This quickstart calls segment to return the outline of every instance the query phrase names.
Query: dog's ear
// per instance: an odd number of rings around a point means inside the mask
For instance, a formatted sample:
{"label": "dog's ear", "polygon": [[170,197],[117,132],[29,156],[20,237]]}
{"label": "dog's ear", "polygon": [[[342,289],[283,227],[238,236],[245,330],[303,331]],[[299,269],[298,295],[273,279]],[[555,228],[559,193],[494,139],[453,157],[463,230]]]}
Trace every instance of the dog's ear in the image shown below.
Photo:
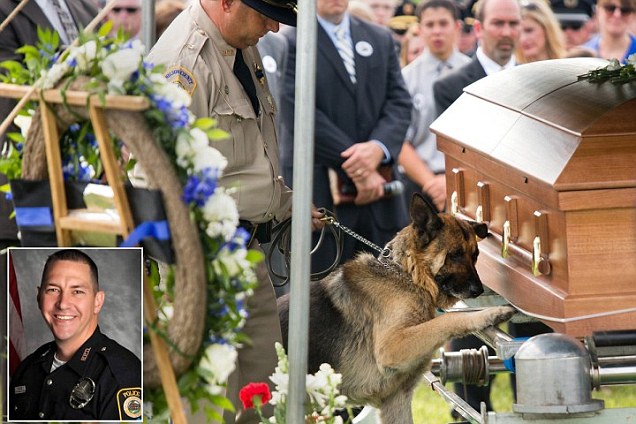
{"label": "dog's ear", "polygon": [[428,244],[436,235],[443,225],[443,222],[432,207],[420,193],[414,193],[412,199],[410,209],[410,215],[414,226],[418,232],[424,244]]}
{"label": "dog's ear", "polygon": [[487,224],[474,221],[467,221],[471,226],[475,232],[478,237],[482,239],[488,237],[489,233]]}

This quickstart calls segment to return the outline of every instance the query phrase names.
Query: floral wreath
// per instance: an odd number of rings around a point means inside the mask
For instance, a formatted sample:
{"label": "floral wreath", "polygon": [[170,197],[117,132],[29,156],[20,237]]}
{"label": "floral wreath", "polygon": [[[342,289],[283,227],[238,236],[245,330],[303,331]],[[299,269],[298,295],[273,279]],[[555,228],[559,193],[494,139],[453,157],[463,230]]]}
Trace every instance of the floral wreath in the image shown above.
{"label": "floral wreath", "polygon": [[[211,118],[197,119],[188,109],[190,98],[185,91],[164,79],[163,68],[144,61],[144,48],[139,40],[129,41],[121,32],[115,38],[106,38],[112,26],[108,22],[95,34],[81,34],[78,44],[59,54],[59,34],[48,30],[38,30],[39,42],[36,46],[25,46],[16,51],[24,56],[24,64],[14,61],[5,61],[0,66],[7,70],[2,82],[23,85],[36,85],[43,90],[62,85],[62,96],[73,82],[82,82],[82,89],[103,98],[108,94],[143,96],[151,103],[143,116],[157,143],[166,153],[183,188],[181,196],[197,229],[202,247],[207,296],[203,340],[196,353],[188,358],[189,367],[177,378],[180,391],[195,411],[202,399],[207,399],[205,410],[208,419],[222,421],[215,406],[227,409],[234,408],[222,394],[226,379],[235,367],[236,350],[246,338],[241,332],[247,317],[245,303],[256,283],[254,265],[263,258],[261,253],[247,250],[248,233],[239,226],[239,214],[230,188],[220,187],[217,182],[228,162],[212,144],[226,136]],[[99,178],[101,167],[89,121],[78,118],[78,122],[70,126],[63,136],[63,170],[66,179],[91,180]],[[158,306],[158,318],[145,332],[154,331],[163,336],[175,352],[177,346],[166,336],[168,325],[174,313],[175,277],[172,268],[162,269],[161,279],[156,265],[151,270],[152,291]],[[21,133],[9,134],[10,147],[0,162],[0,170],[11,180],[21,177],[23,153],[28,146],[29,125],[38,105],[32,102],[27,104],[15,121],[21,128]],[[166,399],[160,387],[149,389],[144,389],[145,415],[154,420],[166,421],[169,415]]]}

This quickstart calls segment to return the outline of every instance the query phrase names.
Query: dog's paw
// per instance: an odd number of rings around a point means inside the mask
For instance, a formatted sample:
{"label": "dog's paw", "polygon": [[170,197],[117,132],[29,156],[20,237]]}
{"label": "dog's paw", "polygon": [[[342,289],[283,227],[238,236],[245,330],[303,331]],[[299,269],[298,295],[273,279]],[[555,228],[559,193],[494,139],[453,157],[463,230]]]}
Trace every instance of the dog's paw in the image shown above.
{"label": "dog's paw", "polygon": [[510,306],[500,306],[496,307],[491,307],[478,312],[480,318],[478,321],[480,325],[480,329],[499,324],[508,320],[517,312],[516,309]]}

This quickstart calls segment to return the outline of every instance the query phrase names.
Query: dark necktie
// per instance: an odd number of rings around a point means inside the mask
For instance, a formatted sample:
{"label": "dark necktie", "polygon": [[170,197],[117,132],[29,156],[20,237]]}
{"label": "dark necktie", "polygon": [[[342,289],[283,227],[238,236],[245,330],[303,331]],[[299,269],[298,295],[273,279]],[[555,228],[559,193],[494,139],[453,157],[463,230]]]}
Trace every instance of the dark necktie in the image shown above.
{"label": "dark necktie", "polygon": [[447,62],[440,62],[437,67],[437,74],[438,76],[442,76],[446,74],[448,71],[452,69],[452,65]]}
{"label": "dark necktie", "polygon": [[52,3],[57,13],[66,36],[70,45],[78,36],[77,28],[74,22],[72,17],[68,14],[64,8],[62,8],[58,0],[52,0]]}
{"label": "dark necktie", "polygon": [[259,103],[254,82],[248,67],[245,63],[241,49],[237,49],[233,69],[233,71],[236,76],[245,90],[250,100],[256,115],[258,116],[259,112]]}

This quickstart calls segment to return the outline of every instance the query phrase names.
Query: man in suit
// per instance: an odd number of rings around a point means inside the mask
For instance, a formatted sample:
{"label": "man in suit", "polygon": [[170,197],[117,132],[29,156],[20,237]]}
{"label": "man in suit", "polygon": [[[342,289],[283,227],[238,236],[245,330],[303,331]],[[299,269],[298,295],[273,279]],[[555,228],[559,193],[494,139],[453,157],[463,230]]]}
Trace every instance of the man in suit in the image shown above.
{"label": "man in suit", "polygon": [[[348,0],[317,0],[318,23],[317,46],[315,124],[315,151],[313,197],[314,204],[336,212],[339,222],[377,244],[383,245],[408,222],[403,195],[387,197],[384,189],[387,179],[379,173],[381,165],[395,177],[395,166],[410,119],[411,100],[402,78],[392,36],[388,30],[349,15],[347,11]],[[286,180],[291,182],[291,169],[293,161],[293,137],[296,52],[296,31],[286,33],[289,41],[289,53],[286,74],[284,79],[281,109],[281,154]],[[355,198],[352,202],[335,204],[330,187],[329,170],[335,171],[341,183]],[[333,262],[335,249],[333,244],[322,248],[312,256],[313,272],[324,270]],[[366,245],[344,234],[343,261],[353,256],[355,252],[362,250],[373,251]]]}
{"label": "man in suit", "polygon": [[[464,87],[480,79],[505,69],[509,69],[515,65],[514,50],[520,34],[520,6],[517,0],[480,0],[476,5],[474,29],[479,42],[479,46],[472,61],[438,80],[433,87],[433,91],[438,114],[442,113],[462,94]],[[455,384],[455,392],[461,396],[474,408],[479,411],[481,401],[485,402],[488,410],[493,410],[490,401],[490,386],[480,387]],[[450,342],[452,350],[479,348],[483,343],[473,335],[459,339],[455,339]]]}
{"label": "man in suit", "polygon": [[459,52],[456,46],[461,24],[459,18],[459,13],[455,0],[426,0],[418,5],[416,15],[419,19],[420,33],[425,42],[426,50],[412,62],[403,68],[402,72],[408,89],[413,98],[412,119],[399,160],[403,172],[408,193],[418,192],[424,194],[439,211],[444,210],[446,201],[446,181],[444,171],[445,163],[443,154],[437,150],[435,135],[428,130],[437,115],[432,88],[435,81],[445,75],[453,69],[458,68],[469,62],[470,58]]}
{"label": "man in suit", "polygon": [[440,115],[462,94],[464,87],[486,76],[515,66],[514,50],[519,37],[520,13],[520,7],[517,0],[480,0],[477,4],[476,8],[474,28],[479,44],[474,59],[469,63],[436,82],[433,89],[437,110]]}

